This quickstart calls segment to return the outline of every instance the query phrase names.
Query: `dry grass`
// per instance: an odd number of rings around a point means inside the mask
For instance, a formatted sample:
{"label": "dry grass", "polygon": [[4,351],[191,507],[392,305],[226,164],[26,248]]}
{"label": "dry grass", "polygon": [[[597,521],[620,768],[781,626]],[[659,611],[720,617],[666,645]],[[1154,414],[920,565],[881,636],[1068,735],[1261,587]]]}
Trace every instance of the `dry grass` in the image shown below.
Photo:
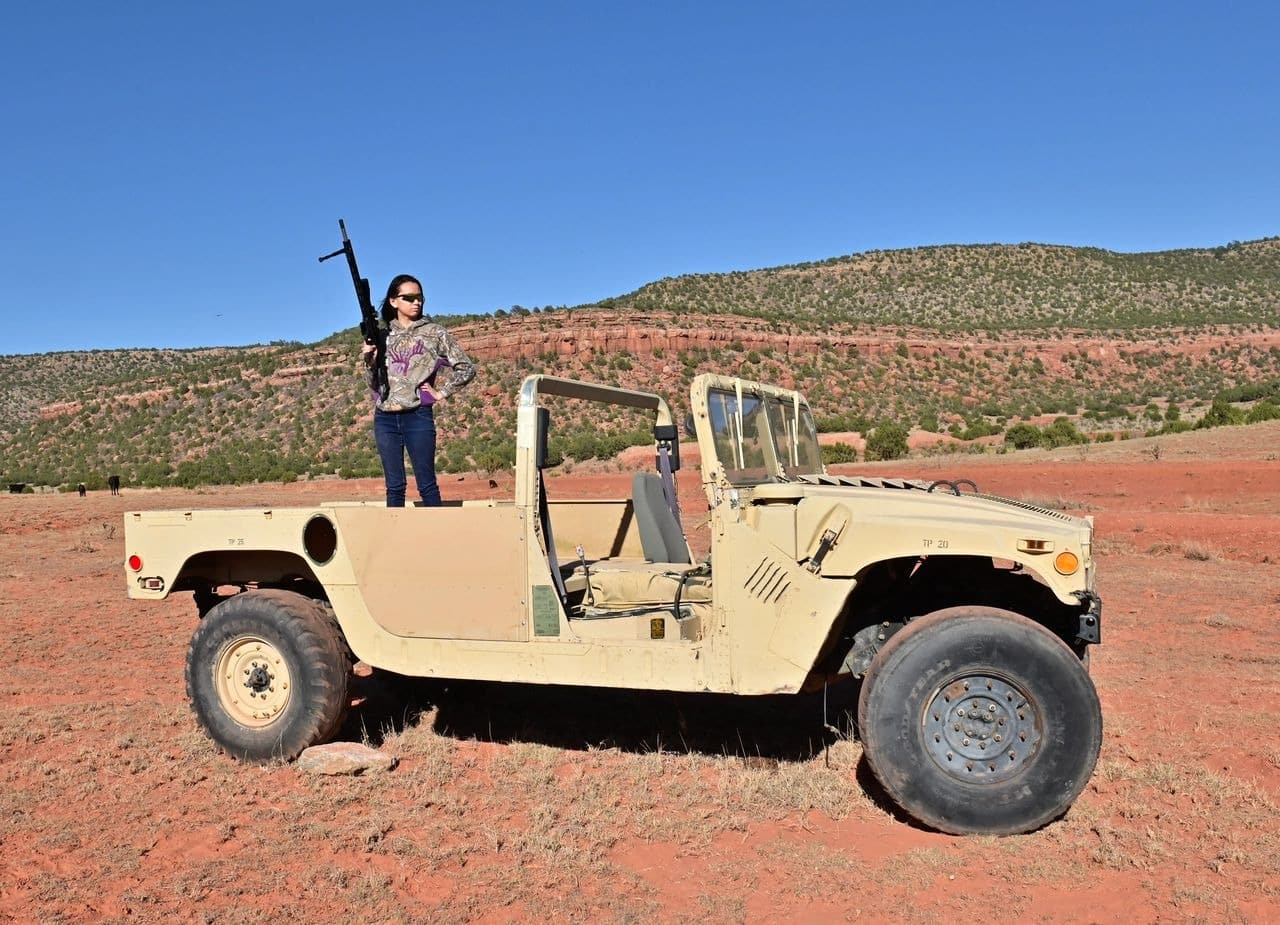
{"label": "dry grass", "polygon": [[786,884],[787,891],[805,901],[819,900],[828,895],[831,882],[847,882],[853,878],[867,877],[870,872],[868,867],[847,851],[812,842],[802,842],[797,845],[775,841],[765,844],[760,850],[760,856],[767,862],[785,867],[795,872]]}
{"label": "dry grass", "polygon": [[1184,558],[1198,562],[1217,562],[1223,559],[1223,553],[1211,544],[1196,540],[1185,540],[1181,547]]}
{"label": "dry grass", "polygon": [[[1116,555],[1103,573],[1111,630],[1092,665],[1107,717],[1102,763],[1066,818],[1015,839],[949,838],[897,820],[861,769],[861,745],[824,732],[819,702],[696,697],[427,683],[371,694],[342,734],[397,754],[401,765],[391,774],[354,778],[308,778],[291,765],[242,766],[218,754],[198,730],[183,699],[180,665],[193,622],[189,600],[140,608],[119,601],[117,550],[80,522],[22,539],[65,571],[15,606],[16,582],[0,586],[0,616],[10,631],[12,661],[0,684],[0,921],[260,922],[266,919],[444,923],[546,921],[948,921],[989,915],[994,894],[1009,921],[1059,920],[1084,895],[1102,920],[1128,902],[1155,921],[1266,921],[1280,905],[1280,834],[1275,825],[1280,753],[1274,734],[1280,643],[1273,572],[1224,559],[1188,561],[1173,544],[1145,560]],[[65,555],[83,538],[98,551]],[[27,568],[11,546],[6,567]],[[1171,535],[1153,520],[1150,539]]]}
{"label": "dry grass", "polygon": [[963,864],[954,853],[937,848],[917,848],[909,851],[896,860],[886,882],[905,889],[909,893],[924,891],[940,878],[945,878]]}
{"label": "dry grass", "polygon": [[1025,503],[1048,510],[1063,511],[1091,511],[1096,509],[1089,501],[1081,498],[1063,495],[1042,495],[1025,493],[1018,499]]}
{"label": "dry grass", "polygon": [[1223,513],[1226,507],[1221,499],[1185,496],[1182,505],[1183,512],[1200,514]]}
{"label": "dry grass", "polygon": [[1222,863],[1247,861],[1250,865],[1272,870],[1280,869],[1280,835],[1273,826],[1277,808],[1273,799],[1253,782],[1208,771],[1195,766],[1158,761],[1136,763],[1112,760],[1101,763],[1097,774],[1115,785],[1122,796],[1122,804],[1132,810],[1130,818],[1147,821],[1140,831],[1126,830],[1126,839],[1141,842],[1128,856],[1156,864],[1179,849],[1178,831],[1201,833],[1197,856],[1215,873]]}
{"label": "dry grass", "polygon": [[855,804],[871,810],[871,805],[854,780],[853,771],[861,755],[861,746],[855,742],[842,740],[831,747],[830,766],[825,766],[821,759],[799,762],[782,762],[774,768],[755,766],[736,760],[725,760],[719,770],[719,797],[725,810],[739,815],[750,806],[754,814],[775,819],[815,809],[834,819],[843,818]]}
{"label": "dry grass", "polygon": [[1114,555],[1129,555],[1134,553],[1136,549],[1133,543],[1124,537],[1103,536],[1094,538],[1094,554],[1105,556]]}

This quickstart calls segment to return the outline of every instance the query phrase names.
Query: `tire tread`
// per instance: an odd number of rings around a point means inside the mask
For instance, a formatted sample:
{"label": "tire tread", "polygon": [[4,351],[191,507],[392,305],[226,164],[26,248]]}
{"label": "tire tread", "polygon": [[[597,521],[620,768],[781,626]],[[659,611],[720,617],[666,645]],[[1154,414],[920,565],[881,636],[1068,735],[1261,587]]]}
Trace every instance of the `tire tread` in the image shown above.
{"label": "tire tread", "polygon": [[[279,589],[259,589],[238,593],[210,610],[201,621],[188,646],[185,677],[187,694],[200,726],[219,749],[241,760],[263,762],[275,759],[290,760],[308,746],[330,740],[341,726],[346,714],[350,668],[338,623],[321,603],[297,593]],[[275,635],[297,654],[295,696],[302,695],[301,713],[293,717],[268,741],[259,730],[247,730],[225,714],[217,704],[216,693],[203,689],[202,676],[210,668],[205,656],[213,656],[218,647],[216,640],[229,626],[242,622],[250,626],[256,621],[264,635]]]}

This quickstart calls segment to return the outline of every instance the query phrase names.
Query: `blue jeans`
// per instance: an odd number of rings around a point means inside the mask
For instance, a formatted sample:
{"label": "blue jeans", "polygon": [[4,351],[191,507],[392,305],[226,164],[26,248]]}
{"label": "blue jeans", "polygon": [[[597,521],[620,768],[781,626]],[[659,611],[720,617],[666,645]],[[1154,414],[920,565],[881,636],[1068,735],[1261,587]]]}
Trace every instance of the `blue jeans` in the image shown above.
{"label": "blue jeans", "polygon": [[411,411],[390,412],[374,409],[374,436],[384,472],[386,487],[386,502],[388,507],[404,507],[407,483],[404,456],[407,450],[413,468],[417,489],[424,506],[441,506],[442,502],[435,473],[435,453],[436,435],[433,412],[431,406],[422,406]]}

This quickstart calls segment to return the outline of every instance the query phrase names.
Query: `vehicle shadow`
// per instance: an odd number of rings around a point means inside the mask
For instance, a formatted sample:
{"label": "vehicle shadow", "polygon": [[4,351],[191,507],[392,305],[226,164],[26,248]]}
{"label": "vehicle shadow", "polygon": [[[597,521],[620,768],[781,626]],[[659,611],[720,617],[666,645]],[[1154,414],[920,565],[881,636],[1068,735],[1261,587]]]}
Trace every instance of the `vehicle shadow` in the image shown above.
{"label": "vehicle shadow", "polygon": [[813,758],[838,739],[854,736],[858,684],[849,681],[813,694],[754,696],[681,693],[471,681],[443,681],[409,678],[381,671],[353,678],[354,707],[341,734],[343,738],[364,738],[376,747],[387,737],[428,722],[435,733],[457,739],[505,743],[533,743],[571,750],[614,748],[631,753],[675,752],[778,761],[798,761]]}

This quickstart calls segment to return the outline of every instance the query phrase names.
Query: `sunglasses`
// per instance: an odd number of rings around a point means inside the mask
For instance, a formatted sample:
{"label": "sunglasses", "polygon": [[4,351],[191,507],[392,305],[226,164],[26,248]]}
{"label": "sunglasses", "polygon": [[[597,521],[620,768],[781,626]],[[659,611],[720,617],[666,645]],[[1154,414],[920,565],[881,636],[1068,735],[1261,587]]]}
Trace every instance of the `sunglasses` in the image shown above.
{"label": "sunglasses", "polygon": [[393,297],[399,299],[411,302],[420,303],[424,303],[424,296],[420,293],[410,293],[408,294],[398,294]]}

